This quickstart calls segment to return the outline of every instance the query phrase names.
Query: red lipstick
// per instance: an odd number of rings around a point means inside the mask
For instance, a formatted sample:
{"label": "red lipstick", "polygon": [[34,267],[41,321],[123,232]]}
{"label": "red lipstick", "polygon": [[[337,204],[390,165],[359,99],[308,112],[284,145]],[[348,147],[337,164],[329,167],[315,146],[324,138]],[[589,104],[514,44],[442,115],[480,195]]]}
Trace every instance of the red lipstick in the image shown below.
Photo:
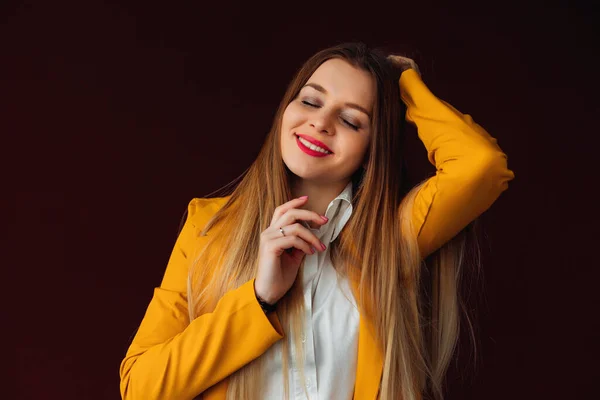
{"label": "red lipstick", "polygon": [[321,142],[307,135],[301,134],[296,133],[296,135],[308,141],[313,144],[322,148],[332,153],[333,153],[331,149],[327,148],[329,147],[322,142]]}
{"label": "red lipstick", "polygon": [[[311,156],[316,157],[325,157],[330,155],[334,153],[327,153],[327,154],[317,151],[313,150],[306,146],[300,141],[298,137],[296,137],[296,142],[298,146],[302,151]],[[319,144],[310,142],[314,144],[325,149],[327,149],[327,147],[323,145],[317,145]],[[303,134],[301,138],[308,140]],[[296,135],[299,136],[301,135]]]}

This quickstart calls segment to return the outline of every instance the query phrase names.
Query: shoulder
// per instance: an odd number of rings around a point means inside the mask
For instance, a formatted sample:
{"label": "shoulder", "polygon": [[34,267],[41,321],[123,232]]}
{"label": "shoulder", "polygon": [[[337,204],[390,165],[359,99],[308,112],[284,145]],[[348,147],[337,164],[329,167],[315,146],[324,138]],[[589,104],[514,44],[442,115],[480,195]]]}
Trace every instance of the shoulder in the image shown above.
{"label": "shoulder", "polygon": [[202,229],[206,224],[226,203],[229,200],[230,196],[225,197],[205,198],[194,198],[189,202],[187,210],[187,221],[193,225],[196,229]]}

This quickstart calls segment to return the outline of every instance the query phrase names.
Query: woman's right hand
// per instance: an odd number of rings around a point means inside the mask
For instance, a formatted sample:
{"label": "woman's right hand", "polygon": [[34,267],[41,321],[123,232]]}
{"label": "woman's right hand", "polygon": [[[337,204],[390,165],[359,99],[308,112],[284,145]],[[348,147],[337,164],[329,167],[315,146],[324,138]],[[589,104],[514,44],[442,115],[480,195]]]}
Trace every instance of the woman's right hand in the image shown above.
{"label": "woman's right hand", "polygon": [[[324,251],[325,247],[313,233],[298,221],[311,221],[321,225],[327,223],[327,219],[312,211],[296,208],[305,204],[308,198],[304,196],[285,203],[275,209],[270,226],[261,233],[257,275],[255,281],[255,292],[258,297],[270,304],[275,304],[280,298],[284,296],[291,287],[296,278],[299,267],[305,254],[314,254],[313,248],[319,251]],[[281,227],[285,235],[280,232]]]}

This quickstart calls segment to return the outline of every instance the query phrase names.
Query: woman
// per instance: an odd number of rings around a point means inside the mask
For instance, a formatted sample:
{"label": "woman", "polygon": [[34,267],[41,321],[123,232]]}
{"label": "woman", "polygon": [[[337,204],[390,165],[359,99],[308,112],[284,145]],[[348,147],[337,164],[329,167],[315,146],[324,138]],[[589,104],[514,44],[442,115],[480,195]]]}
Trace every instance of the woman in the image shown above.
{"label": "woman", "polygon": [[[412,60],[397,56],[386,57],[357,43],[325,49],[307,61],[289,86],[261,152],[230,196],[192,200],[160,287],[156,289],[145,316],[121,366],[121,392],[124,399],[300,399],[421,399],[427,394],[442,398],[442,381],[455,346],[458,333],[457,285],[462,257],[461,232],[496,200],[513,176],[496,141],[468,117],[435,97],[423,83]],[[436,175],[407,193],[401,167],[403,119],[415,124],[430,160],[437,168]],[[419,279],[423,260],[431,254],[439,262],[430,282]],[[422,295],[430,284],[430,296]]]}

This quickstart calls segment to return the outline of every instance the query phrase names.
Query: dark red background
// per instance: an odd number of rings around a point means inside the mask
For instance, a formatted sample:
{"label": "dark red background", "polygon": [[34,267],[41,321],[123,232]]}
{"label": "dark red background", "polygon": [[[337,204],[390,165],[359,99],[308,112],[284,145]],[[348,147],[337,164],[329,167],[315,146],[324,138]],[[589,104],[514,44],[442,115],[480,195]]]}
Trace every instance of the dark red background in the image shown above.
{"label": "dark red background", "polygon": [[[596,212],[598,109],[597,94],[597,15],[583,2],[454,2],[322,2],[275,2],[258,5],[252,2],[116,2],[87,1],[0,2],[0,125],[6,208],[9,212],[3,280],[3,344],[5,348],[2,397],[24,399],[118,399],[118,367],[168,259],[183,211],[191,197],[206,195],[239,175],[254,160],[288,81],[304,60],[317,50],[342,41],[358,40],[411,55],[420,65],[426,82],[437,95],[476,119],[498,139],[517,178],[483,219],[488,243],[484,249],[485,303],[480,304],[480,360],[475,376],[465,355],[452,375],[448,399],[556,399],[591,398],[598,381],[598,272]],[[413,137],[410,159],[414,176],[430,174],[422,145]]]}

